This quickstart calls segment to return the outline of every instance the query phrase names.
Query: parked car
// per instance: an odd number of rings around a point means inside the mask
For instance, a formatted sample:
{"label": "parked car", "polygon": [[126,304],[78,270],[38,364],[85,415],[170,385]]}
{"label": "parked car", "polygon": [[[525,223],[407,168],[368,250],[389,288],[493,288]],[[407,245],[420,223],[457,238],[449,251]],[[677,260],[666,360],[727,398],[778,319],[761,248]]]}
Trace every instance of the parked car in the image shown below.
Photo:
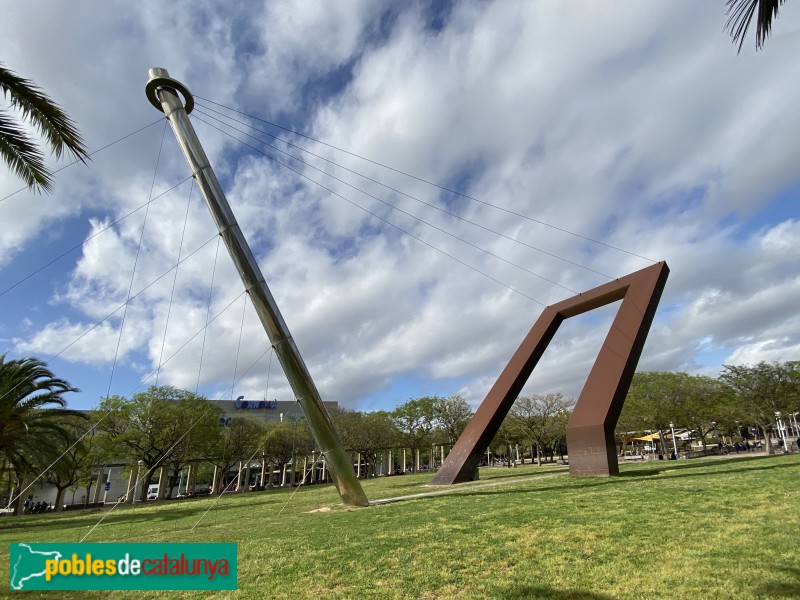
{"label": "parked car", "polygon": [[154,500],[158,498],[158,491],[159,485],[157,484],[153,484],[148,487],[148,492],[146,498],[149,500]]}

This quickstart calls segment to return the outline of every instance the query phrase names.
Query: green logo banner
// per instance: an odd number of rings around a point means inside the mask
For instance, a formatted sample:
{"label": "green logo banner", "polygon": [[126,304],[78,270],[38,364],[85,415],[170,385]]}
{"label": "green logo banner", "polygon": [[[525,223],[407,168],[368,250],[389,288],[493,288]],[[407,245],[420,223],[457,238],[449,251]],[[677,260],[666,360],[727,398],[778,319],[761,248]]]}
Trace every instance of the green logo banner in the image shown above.
{"label": "green logo banner", "polygon": [[232,543],[10,543],[10,568],[10,590],[237,590],[237,545]]}

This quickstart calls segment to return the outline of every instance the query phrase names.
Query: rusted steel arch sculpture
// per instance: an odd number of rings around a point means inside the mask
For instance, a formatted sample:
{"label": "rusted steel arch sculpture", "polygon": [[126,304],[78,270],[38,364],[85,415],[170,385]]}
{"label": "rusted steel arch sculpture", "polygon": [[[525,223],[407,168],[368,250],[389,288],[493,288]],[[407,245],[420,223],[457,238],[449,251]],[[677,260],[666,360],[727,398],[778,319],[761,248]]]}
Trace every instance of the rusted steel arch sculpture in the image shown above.
{"label": "rusted steel arch sculpture", "polygon": [[619,474],[614,431],[669,273],[666,263],[660,262],[653,265],[550,306],[546,307],[507,365],[456,443],[432,481],[433,485],[448,485],[475,479],[479,461],[563,321],[619,300],[621,305],[572,413],[567,429],[570,474],[574,476],[607,476]]}

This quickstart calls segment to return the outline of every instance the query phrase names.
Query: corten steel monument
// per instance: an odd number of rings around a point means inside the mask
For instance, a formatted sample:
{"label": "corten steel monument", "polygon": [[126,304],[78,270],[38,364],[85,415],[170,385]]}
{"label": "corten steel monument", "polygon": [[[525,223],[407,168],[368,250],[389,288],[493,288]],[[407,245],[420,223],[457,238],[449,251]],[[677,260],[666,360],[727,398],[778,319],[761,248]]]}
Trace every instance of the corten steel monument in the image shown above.
{"label": "corten steel monument", "polygon": [[[167,69],[151,68],[145,93],[154,107],[165,113],[187,161],[197,185],[202,193],[220,234],[237,269],[252,303],[307,420],[310,429],[325,459],[340,497],[346,505],[367,506],[369,502],[355,475],[350,458],[344,449],[313,381],[266,282],[258,264],[239,226],[188,117],[194,105],[192,95],[183,84],[169,77]],[[185,104],[181,102],[179,95],[183,96]]]}
{"label": "corten steel monument", "polygon": [[614,431],[619,416],[669,273],[666,263],[661,262],[553,305],[546,307],[480,406],[433,479],[432,484],[445,485],[474,480],[479,461],[563,321],[619,300],[621,305],[572,413],[567,428],[567,440],[570,474],[574,476],[611,476],[619,473]]}

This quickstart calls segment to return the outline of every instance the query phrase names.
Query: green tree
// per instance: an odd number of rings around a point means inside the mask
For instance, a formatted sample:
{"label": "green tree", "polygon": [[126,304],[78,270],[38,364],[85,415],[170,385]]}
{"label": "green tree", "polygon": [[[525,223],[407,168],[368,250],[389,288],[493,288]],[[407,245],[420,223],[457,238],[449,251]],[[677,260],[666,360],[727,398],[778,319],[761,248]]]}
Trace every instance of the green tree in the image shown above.
{"label": "green tree", "polygon": [[661,437],[662,452],[670,453],[664,445],[672,426],[689,429],[698,436],[705,451],[709,434],[716,430],[721,423],[731,415],[730,396],[720,382],[707,376],[691,375],[680,372],[642,372],[636,373],[618,424],[618,431],[627,432],[634,430],[658,430]]}
{"label": "green tree", "polygon": [[506,418],[502,423],[490,444],[488,448],[494,457],[503,457],[506,459],[508,468],[512,466],[512,447],[524,441],[524,433],[515,420]]}
{"label": "green tree", "polygon": [[45,471],[44,478],[57,489],[57,495],[55,503],[55,511],[60,512],[63,507],[64,494],[67,490],[82,485],[86,486],[85,502],[89,503],[89,488],[96,482],[97,467],[99,467],[98,456],[95,450],[95,435],[93,429],[86,433],[82,420],[73,420],[64,425],[69,434],[68,438],[54,438],[55,449],[60,457],[51,468]]}
{"label": "green tree", "polygon": [[[6,355],[0,355],[0,458],[2,462],[0,472],[11,467],[21,485],[38,468],[49,465],[58,458],[56,441],[70,439],[70,433],[67,426],[68,419],[85,419],[82,413],[66,409],[65,393],[80,391],[65,380],[55,376],[45,363],[34,357],[29,357],[13,360],[6,360]],[[15,514],[21,499],[21,495],[15,507]]]}
{"label": "green tree", "polygon": [[204,459],[208,457],[213,447],[213,442],[219,439],[222,428],[219,418],[222,413],[219,409],[210,405],[205,398],[186,392],[187,396],[178,400],[173,408],[176,418],[183,421],[188,429],[185,433],[173,446],[163,464],[175,475],[171,479],[165,497],[171,498],[178,483],[177,475],[195,461]]}
{"label": "green tree", "polygon": [[470,406],[465,399],[458,395],[454,395],[447,398],[437,398],[435,405],[435,417],[439,427],[446,436],[450,446],[454,445],[469,422],[472,417],[472,411]]}
{"label": "green tree", "polygon": [[338,416],[335,424],[343,443],[346,448],[363,456],[367,466],[366,471],[373,477],[377,475],[378,456],[381,451],[394,447],[399,437],[399,432],[390,414],[384,411],[365,413],[350,411],[345,411]]}
{"label": "green tree", "polygon": [[[0,63],[0,89],[13,110],[21,116],[21,120],[34,126],[45,140],[56,157],[60,157],[66,148],[76,159],[85,162],[89,157],[77,128],[65,112],[32,82],[19,76]],[[53,187],[52,175],[44,162],[44,154],[22,125],[8,111],[0,110],[0,155],[9,167],[33,190],[51,192]]]}
{"label": "green tree", "polygon": [[125,452],[129,459],[142,461],[146,469],[141,490],[141,500],[145,500],[148,488],[158,468],[169,465],[170,460],[183,442],[194,431],[195,435],[190,438],[200,440],[209,435],[219,435],[219,423],[220,409],[208,403],[206,399],[193,393],[170,386],[152,386],[145,392],[136,394],[129,399],[117,396],[107,398],[102,401],[98,410],[108,414],[101,424],[106,436],[106,442]]}
{"label": "green tree", "polygon": [[699,436],[703,449],[707,449],[707,438],[710,433],[718,429],[722,422],[727,419],[731,413],[730,400],[731,396],[719,381],[706,376],[693,376],[683,373],[676,373],[672,383],[676,388],[674,417],[676,422]]}
{"label": "green tree", "polygon": [[[235,417],[223,428],[218,436],[214,439],[212,447],[208,457],[222,475],[226,474],[240,462],[245,462],[256,456],[260,459],[261,450],[268,432],[267,426],[263,423],[250,418],[242,417]],[[216,495],[220,490],[211,490]]]}
{"label": "green tree", "polygon": [[437,397],[424,397],[416,399],[411,399],[391,412],[391,416],[401,434],[402,443],[414,452],[414,472],[420,469],[420,449],[430,443],[430,435],[435,425],[437,414],[436,406],[437,402]]}
{"label": "green tree", "polygon": [[568,399],[568,406],[554,415],[550,421],[548,431],[549,437],[547,441],[547,446],[550,451],[550,460],[554,461],[557,452],[562,460],[568,449],[567,446],[566,432],[572,409],[574,403],[574,399]]}
{"label": "green tree", "polygon": [[724,365],[720,379],[736,399],[741,414],[750,422],[754,423],[764,431],[765,435],[767,453],[772,453],[771,435],[777,411],[792,412],[800,400],[800,362],[768,363],[763,361],[755,365]]}
{"label": "green tree", "polygon": [[634,376],[617,427],[625,431],[658,431],[660,440],[662,454],[667,454],[667,449],[665,443],[665,432],[670,431],[670,423],[679,424],[678,420],[682,390],[681,382],[686,375],[668,372],[637,372]]}
{"label": "green tree", "polygon": [[540,467],[543,446],[547,446],[554,453],[559,450],[559,444],[566,439],[566,421],[569,415],[569,411],[574,403],[571,399],[566,398],[560,393],[550,393],[524,397],[519,397],[512,407],[509,416],[519,427],[524,437],[534,448],[537,462]]}
{"label": "green tree", "polygon": [[314,449],[314,441],[307,423],[303,420],[295,420],[271,425],[271,429],[264,444],[264,456],[268,464],[277,466],[282,473],[291,463],[293,472],[296,466],[293,462],[302,457],[308,457]]}
{"label": "green tree", "polygon": [[773,20],[778,16],[779,8],[786,0],[727,0],[728,9],[727,11],[728,19],[725,26],[733,38],[734,43],[739,42],[738,52],[740,52],[744,42],[745,37],[754,17],[756,21],[756,50],[760,49],[771,32]]}

